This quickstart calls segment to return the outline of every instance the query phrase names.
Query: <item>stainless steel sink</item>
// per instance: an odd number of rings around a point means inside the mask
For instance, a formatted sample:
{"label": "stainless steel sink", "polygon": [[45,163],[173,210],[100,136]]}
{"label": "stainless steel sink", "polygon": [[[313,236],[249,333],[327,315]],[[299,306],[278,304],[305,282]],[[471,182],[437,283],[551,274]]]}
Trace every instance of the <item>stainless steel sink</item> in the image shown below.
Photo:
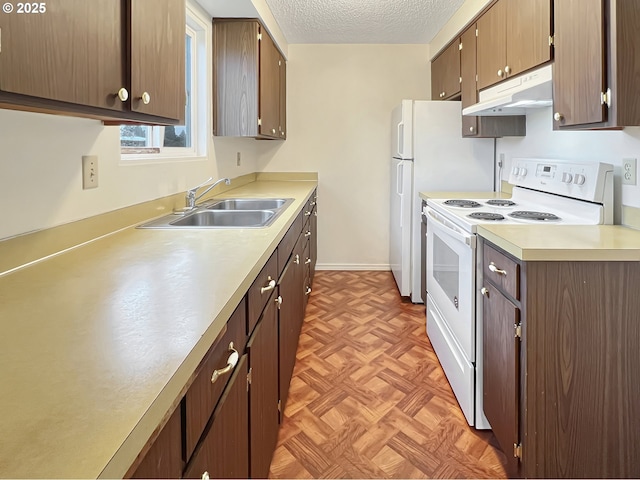
{"label": "stainless steel sink", "polygon": [[279,215],[292,203],[293,199],[270,198],[266,199],[254,198],[232,198],[234,199],[214,200],[206,202],[192,211],[171,214],[151,221],[138,226],[138,228],[150,228],[165,229],[184,228],[199,229],[204,228],[213,229],[236,228],[260,228],[267,227],[274,222]]}
{"label": "stainless steel sink", "polygon": [[252,210],[275,209],[281,208],[286,203],[288,199],[260,199],[238,198],[231,199],[227,199],[215,201],[214,203],[204,205],[206,209],[217,210]]}
{"label": "stainless steel sink", "polygon": [[206,227],[240,227],[244,228],[253,227],[253,228],[266,226],[276,213],[274,210],[201,210],[169,223],[173,226]]}

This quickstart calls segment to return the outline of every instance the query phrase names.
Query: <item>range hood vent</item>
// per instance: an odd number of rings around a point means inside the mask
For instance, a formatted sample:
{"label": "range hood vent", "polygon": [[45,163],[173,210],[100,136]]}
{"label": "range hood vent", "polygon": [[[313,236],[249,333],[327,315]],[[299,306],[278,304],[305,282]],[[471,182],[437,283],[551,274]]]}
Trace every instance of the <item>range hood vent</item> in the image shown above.
{"label": "range hood vent", "polygon": [[525,115],[526,109],[547,107],[552,105],[552,67],[550,64],[500,83],[484,90],[479,93],[479,103],[462,109],[462,115],[479,116]]}

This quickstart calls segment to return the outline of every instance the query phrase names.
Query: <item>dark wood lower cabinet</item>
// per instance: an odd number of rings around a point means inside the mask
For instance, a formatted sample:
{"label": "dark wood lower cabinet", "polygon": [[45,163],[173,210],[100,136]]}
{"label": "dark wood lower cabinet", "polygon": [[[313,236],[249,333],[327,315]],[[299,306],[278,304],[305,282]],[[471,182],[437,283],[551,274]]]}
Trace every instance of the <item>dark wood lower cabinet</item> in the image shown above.
{"label": "dark wood lower cabinet", "polygon": [[248,366],[247,355],[243,355],[236,366],[233,374],[209,422],[204,438],[197,448],[184,474],[184,478],[201,478],[205,472],[212,478],[249,478],[249,444],[248,437],[249,425],[247,384]]}
{"label": "dark wood lower cabinet", "polygon": [[277,297],[274,292],[268,301],[264,311],[247,345],[250,369],[249,406],[250,427],[249,431],[250,447],[250,478],[268,478],[271,460],[277,441],[279,422],[278,402],[279,398],[278,379],[278,332]]}
{"label": "dark wood lower cabinet", "polygon": [[515,328],[519,323],[519,309],[494,287],[487,283],[483,290],[485,297],[483,309],[483,337],[485,344],[492,346],[483,350],[483,380],[484,412],[501,447],[507,455],[509,473],[515,474],[518,469],[518,459],[509,454],[519,442],[519,417],[520,367],[519,363],[520,349],[520,340],[515,334]]}
{"label": "dark wood lower cabinet", "polygon": [[[640,263],[619,261],[521,261],[484,241],[483,260],[486,268],[492,258],[507,276],[520,277],[520,300],[515,299],[506,282],[500,284],[485,273],[482,285],[485,289],[483,312],[483,361],[484,411],[511,466],[509,474],[531,478],[640,478],[640,456],[637,452],[640,434],[636,419],[640,417],[640,383],[637,378],[640,367],[640,299],[636,286],[640,284]],[[508,262],[516,263],[518,268],[508,269]]]}

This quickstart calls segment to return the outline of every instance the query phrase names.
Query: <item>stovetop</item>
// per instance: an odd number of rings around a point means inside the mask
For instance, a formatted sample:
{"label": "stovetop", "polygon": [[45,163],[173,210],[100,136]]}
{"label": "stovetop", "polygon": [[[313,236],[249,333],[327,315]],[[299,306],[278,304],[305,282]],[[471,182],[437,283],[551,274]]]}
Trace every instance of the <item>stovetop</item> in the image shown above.
{"label": "stovetop", "polygon": [[599,163],[585,164],[577,162],[565,162],[553,160],[523,159],[513,159],[514,167],[511,172],[510,183],[514,185],[512,197],[508,199],[428,199],[427,204],[433,211],[469,232],[475,233],[478,224],[532,224],[583,225],[612,223],[613,169],[611,165]]}

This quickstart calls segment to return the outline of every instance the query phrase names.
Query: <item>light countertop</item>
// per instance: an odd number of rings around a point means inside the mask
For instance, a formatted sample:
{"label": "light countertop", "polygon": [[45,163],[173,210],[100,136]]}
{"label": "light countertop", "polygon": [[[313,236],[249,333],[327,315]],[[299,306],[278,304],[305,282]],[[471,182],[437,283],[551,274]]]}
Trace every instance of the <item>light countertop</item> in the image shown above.
{"label": "light countertop", "polygon": [[640,231],[618,225],[595,225],[591,226],[573,225],[491,225],[478,225],[477,233],[494,244],[522,260],[529,261],[640,261]]}
{"label": "light countertop", "polygon": [[315,188],[317,181],[259,181],[226,192],[222,197],[283,197],[296,199],[269,227],[260,229],[168,230],[127,228],[0,277],[0,412],[0,431],[3,439],[0,451],[0,478],[22,478],[26,477],[71,478],[122,477],[163,418],[178,401],[193,372]]}

